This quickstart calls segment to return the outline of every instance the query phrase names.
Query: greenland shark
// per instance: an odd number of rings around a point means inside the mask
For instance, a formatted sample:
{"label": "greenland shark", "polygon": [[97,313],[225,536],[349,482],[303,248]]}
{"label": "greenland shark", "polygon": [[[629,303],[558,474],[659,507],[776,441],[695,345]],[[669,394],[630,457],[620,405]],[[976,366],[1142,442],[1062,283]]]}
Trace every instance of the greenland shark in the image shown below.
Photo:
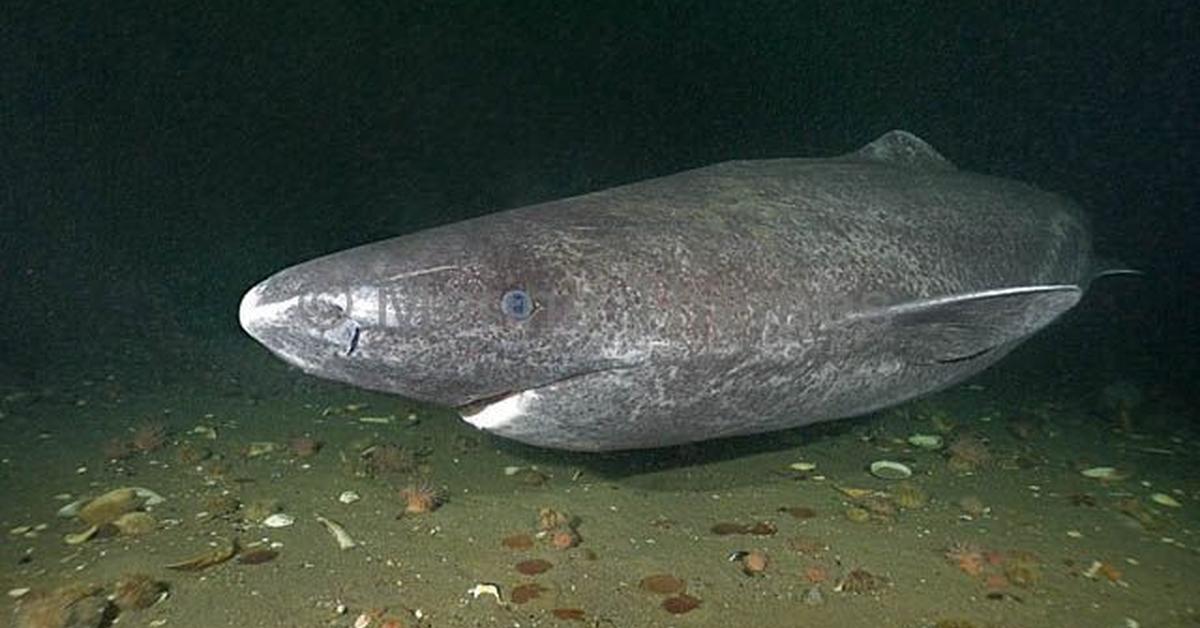
{"label": "greenland shark", "polygon": [[239,306],[241,327],[283,360],[318,377],[456,408],[464,419],[482,430],[537,446],[584,451],[639,449],[771,431],[868,413],[950,386],[984,370],[1076,304],[1097,272],[1087,221],[1075,202],[1024,183],[960,170],[919,138],[893,130],[855,152],[831,158],[730,161],[557,201],[503,211],[337,252],[282,270],[250,289]]}

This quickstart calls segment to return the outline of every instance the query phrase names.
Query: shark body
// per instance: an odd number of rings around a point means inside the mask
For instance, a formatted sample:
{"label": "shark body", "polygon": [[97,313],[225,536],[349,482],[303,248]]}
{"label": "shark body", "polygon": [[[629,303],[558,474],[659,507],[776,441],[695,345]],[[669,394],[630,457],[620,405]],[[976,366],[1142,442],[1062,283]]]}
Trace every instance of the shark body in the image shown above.
{"label": "shark body", "polygon": [[495,434],[544,447],[589,451],[648,448],[773,430],[864,414],[952,385],[986,368],[1079,301],[1095,271],[1087,222],[1075,202],[1026,184],[959,170],[921,139],[895,130],[853,153],[832,158],[731,161],[566,199],[508,210],[334,253],[281,271],[251,289],[240,304],[242,328],[284,360],[316,376],[458,408],[466,421]]}

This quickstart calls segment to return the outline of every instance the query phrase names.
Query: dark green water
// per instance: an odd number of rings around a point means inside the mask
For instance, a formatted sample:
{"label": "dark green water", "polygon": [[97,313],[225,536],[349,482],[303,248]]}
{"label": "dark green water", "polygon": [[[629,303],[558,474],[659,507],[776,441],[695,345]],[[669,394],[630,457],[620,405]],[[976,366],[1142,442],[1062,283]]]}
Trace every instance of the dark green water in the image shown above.
{"label": "dark green water", "polygon": [[452,220],[733,158],[836,154],[856,147],[893,127],[914,131],[964,168],[1025,180],[1079,199],[1094,217],[1098,249],[1153,274],[1146,288],[1114,288],[1108,324],[1093,333],[1137,336],[1137,357],[1194,369],[1196,316],[1189,300],[1196,287],[1196,64],[1197,11],[1188,2],[1153,2],[1138,10],[1105,3],[1044,3],[1018,11],[979,7],[942,11],[914,4],[728,3],[478,3],[404,2],[383,7],[340,8],[318,4],[280,11],[146,6],[117,9],[80,3],[30,4],[9,12],[0,31],[3,89],[0,219],[4,255],[0,338],[5,366],[19,376],[82,365],[152,331],[179,333],[186,344],[243,341],[235,324],[236,301],[246,286],[277,268],[329,251]]}

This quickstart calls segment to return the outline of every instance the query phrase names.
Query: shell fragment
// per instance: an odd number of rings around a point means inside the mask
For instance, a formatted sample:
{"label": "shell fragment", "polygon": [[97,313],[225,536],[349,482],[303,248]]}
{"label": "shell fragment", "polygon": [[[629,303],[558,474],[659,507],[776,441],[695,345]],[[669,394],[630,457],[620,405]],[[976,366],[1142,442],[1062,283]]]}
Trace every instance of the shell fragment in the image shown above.
{"label": "shell fragment", "polygon": [[334,538],[340,550],[346,550],[356,547],[357,543],[341,525],[317,513],[316,520],[324,526]]}
{"label": "shell fragment", "polygon": [[1085,469],[1080,472],[1083,476],[1088,478],[1109,481],[1125,479],[1127,474],[1116,467],[1108,466],[1099,466]]}
{"label": "shell fragment", "polygon": [[133,490],[138,498],[143,500],[143,506],[154,506],[165,502],[166,498],[154,491],[150,489],[142,487],[132,487]]}
{"label": "shell fragment", "polygon": [[218,436],[215,428],[204,424],[198,424],[191,431],[192,434],[197,435],[210,440],[216,440]]}
{"label": "shell fragment", "polygon": [[489,595],[495,598],[498,603],[502,602],[499,585],[492,583],[477,583],[466,592],[474,599],[478,599],[482,596]]}
{"label": "shell fragment", "polygon": [[290,526],[295,523],[294,517],[285,513],[275,513],[265,518],[262,523],[263,527],[274,528],[281,528]]}
{"label": "shell fragment", "polygon": [[879,460],[871,463],[869,469],[871,474],[881,479],[893,480],[904,479],[908,478],[912,476],[912,470],[907,466],[899,462],[887,460]]}
{"label": "shell fragment", "polygon": [[933,434],[925,434],[917,433],[911,435],[907,438],[907,442],[911,445],[920,449],[933,450],[937,450],[942,448],[944,444],[944,440],[941,435]]}
{"label": "shell fragment", "polygon": [[1150,500],[1160,505],[1172,508],[1181,508],[1182,504],[1170,495],[1163,493],[1155,493],[1150,496]]}
{"label": "shell fragment", "polygon": [[99,525],[93,525],[82,531],[77,533],[69,533],[64,536],[64,541],[69,545],[79,545],[88,541],[95,537],[100,529]]}

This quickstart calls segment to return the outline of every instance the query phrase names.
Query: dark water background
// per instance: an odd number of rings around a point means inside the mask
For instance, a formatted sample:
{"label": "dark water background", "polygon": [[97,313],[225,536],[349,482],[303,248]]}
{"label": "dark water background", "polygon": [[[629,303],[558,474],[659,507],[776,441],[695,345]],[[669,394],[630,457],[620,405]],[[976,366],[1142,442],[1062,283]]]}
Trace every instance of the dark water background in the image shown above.
{"label": "dark water background", "polygon": [[483,2],[289,3],[230,11],[203,3],[31,3],[4,8],[0,31],[0,376],[11,383],[95,375],[109,368],[144,367],[147,378],[188,377],[188,364],[237,373],[250,342],[236,327],[236,306],[244,289],[270,272],[315,255],[461,218],[646,178],[726,159],[829,155],[852,150],[894,127],[914,131],[962,168],[1020,179],[1079,199],[1093,215],[1098,250],[1150,273],[1144,281],[1097,284],[1084,305],[1022,353],[1033,369],[1101,369],[1098,378],[1130,377],[1192,395],[1198,357],[1200,138],[1200,2],[1142,2],[966,3],[874,2]]}

